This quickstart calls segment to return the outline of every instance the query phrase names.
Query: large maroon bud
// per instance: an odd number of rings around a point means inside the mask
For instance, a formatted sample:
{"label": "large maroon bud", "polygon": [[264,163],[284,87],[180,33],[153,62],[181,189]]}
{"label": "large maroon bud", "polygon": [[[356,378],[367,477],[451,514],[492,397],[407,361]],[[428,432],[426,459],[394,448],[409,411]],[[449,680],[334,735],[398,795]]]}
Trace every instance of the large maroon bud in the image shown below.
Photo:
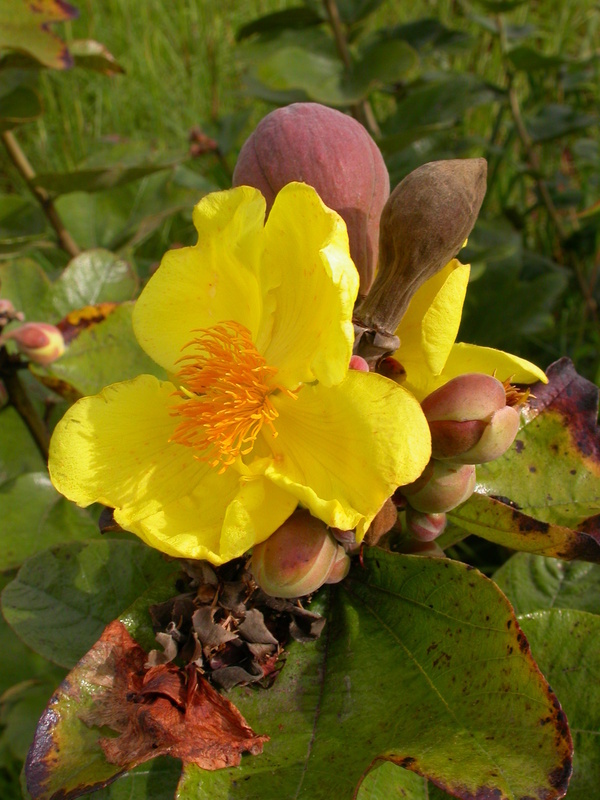
{"label": "large maroon bud", "polygon": [[390,191],[389,175],[378,147],[363,126],[352,118],[336,110],[314,103],[296,103],[272,112],[263,119],[242,147],[233,175],[233,186],[248,185],[259,189],[265,197],[268,211],[276,195],[283,186],[293,181],[302,181],[314,187],[325,204],[339,213],[347,225],[351,255],[360,275],[360,296],[366,295],[372,283],[378,256],[379,220]]}

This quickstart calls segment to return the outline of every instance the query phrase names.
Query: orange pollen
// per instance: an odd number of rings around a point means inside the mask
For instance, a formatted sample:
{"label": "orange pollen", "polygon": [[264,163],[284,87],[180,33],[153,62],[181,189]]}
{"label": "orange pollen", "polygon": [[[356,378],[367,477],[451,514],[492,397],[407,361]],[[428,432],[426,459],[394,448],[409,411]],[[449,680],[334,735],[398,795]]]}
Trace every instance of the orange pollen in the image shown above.
{"label": "orange pollen", "polygon": [[181,349],[187,353],[178,360],[182,365],[177,375],[180,385],[176,395],[184,401],[177,404],[170,413],[181,418],[170,441],[191,447],[198,451],[197,458],[219,468],[221,473],[239,457],[250,453],[262,428],[266,423],[273,436],[277,435],[273,422],[279,416],[269,396],[279,391],[295,398],[296,394],[272,381],[278,369],[269,366],[253,344],[250,332],[246,327],[234,321],[228,321],[210,328],[197,331],[199,335]]}
{"label": "orange pollen", "polygon": [[529,388],[522,389],[517,386],[510,383],[510,379],[508,379],[503,383],[506,396],[506,405],[513,407],[518,407],[522,405],[532,396]]}

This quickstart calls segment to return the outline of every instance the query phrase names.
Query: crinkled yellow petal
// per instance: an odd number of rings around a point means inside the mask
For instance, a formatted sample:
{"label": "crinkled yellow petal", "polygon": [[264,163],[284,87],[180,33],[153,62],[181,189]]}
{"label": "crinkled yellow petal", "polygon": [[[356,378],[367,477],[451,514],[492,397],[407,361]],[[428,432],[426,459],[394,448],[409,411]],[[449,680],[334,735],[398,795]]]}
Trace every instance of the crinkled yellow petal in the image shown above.
{"label": "crinkled yellow petal", "polygon": [[[49,469],[54,484],[61,493],[83,506],[98,502],[115,508],[115,519],[122,527],[135,533],[152,546],[172,556],[207,559],[217,564],[242,554],[254,542],[249,539],[263,540],[290,515],[297,500],[280,490],[275,494],[266,480],[259,478],[253,488],[233,469],[220,475],[205,463],[196,459],[192,449],[169,441],[179,420],[170,413],[178,399],[173,397],[174,385],[143,374],[133,380],[110,386],[97,396],[83,398],[72,407],[58,425],[51,442]],[[263,497],[270,503],[263,519],[258,519],[257,509]],[[248,528],[240,533],[239,524],[245,513]]]}
{"label": "crinkled yellow petal", "polygon": [[328,389],[321,385],[303,386],[296,400],[282,394],[272,398],[280,414],[274,423],[278,436],[274,438],[264,433],[273,454],[272,464],[265,470],[265,476],[292,494],[316,516],[329,525],[348,530],[358,526],[358,535],[362,536],[369,524],[384,502],[399,485],[413,481],[419,476],[430,458],[431,444],[429,429],[419,404],[410,394],[382,376],[349,370],[344,382]]}
{"label": "crinkled yellow petal", "polygon": [[260,286],[258,276],[264,228],[265,202],[260,192],[249,187],[239,187],[232,190],[210,194],[201,200],[194,210],[194,223],[198,231],[198,242],[195,246],[171,250],[166,253],[159,268],[140,295],[134,310],[133,321],[136,337],[147,353],[170,373],[177,372],[176,363],[184,346],[193,338],[193,331],[210,327],[227,320],[234,320],[247,327],[255,338],[264,313],[268,317],[272,310],[264,308],[263,297],[271,285],[266,275],[264,285]]}
{"label": "crinkled yellow petal", "polygon": [[464,343],[456,343],[452,349],[443,371],[444,382],[461,374],[472,372],[480,372],[488,374],[493,374],[502,382],[509,380],[514,383],[530,384],[539,381],[547,384],[548,380],[543,371],[531,362],[509,353],[491,348]]}
{"label": "crinkled yellow petal", "polygon": [[438,273],[423,284],[413,297],[396,333],[400,340],[400,348],[393,356],[399,360],[406,371],[406,380],[403,384],[422,400],[432,377],[440,374],[450,353],[458,332],[470,271],[469,265],[463,265],[455,258]]}
{"label": "crinkled yellow petal", "polygon": [[352,351],[354,338],[352,312],[358,289],[358,274],[349,254],[348,238],[345,224],[339,215],[325,206],[313,188],[301,183],[291,183],[284,187],[277,196],[265,226],[265,245],[261,275],[281,275],[273,292],[276,308],[273,318],[273,327],[262,340],[259,336],[258,347],[270,365],[278,368],[277,382],[289,388],[296,388],[298,384],[318,380],[325,386],[337,384],[345,377]]}

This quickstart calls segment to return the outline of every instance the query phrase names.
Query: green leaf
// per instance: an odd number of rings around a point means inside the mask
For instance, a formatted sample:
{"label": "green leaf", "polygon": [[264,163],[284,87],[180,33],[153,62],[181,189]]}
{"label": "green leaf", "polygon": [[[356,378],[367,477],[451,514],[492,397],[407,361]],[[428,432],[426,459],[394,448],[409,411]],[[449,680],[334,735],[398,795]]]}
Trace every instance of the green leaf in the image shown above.
{"label": "green leaf", "polygon": [[27,558],[49,546],[75,539],[82,540],[98,534],[98,529],[88,512],[77,507],[63,497],[54,489],[46,472],[24,473],[0,486],[0,519],[2,519],[3,545],[0,551],[0,570],[12,569],[22,564]]}
{"label": "green leaf", "polygon": [[577,610],[554,609],[531,613],[518,619],[528,638],[535,658],[559,697],[568,718],[574,745],[573,773],[568,792],[568,800],[588,800],[596,796],[600,778],[600,691],[598,681],[600,673],[600,616]]}
{"label": "green leaf", "polygon": [[598,116],[581,112],[567,105],[553,104],[547,104],[533,117],[526,120],[526,126],[533,141],[537,142],[548,141],[559,138],[575,131],[582,130],[598,123]]}
{"label": "green leaf", "polygon": [[23,565],[15,580],[6,587],[2,596],[2,607],[5,618],[22,640],[36,652],[62,666],[71,667],[81,658],[99,637],[104,627],[137,599],[151,584],[173,572],[173,566],[165,561],[159,552],[140,542],[122,539],[69,543],[38,553]]}
{"label": "green leaf", "polygon": [[[57,800],[61,797],[77,797],[83,791],[97,789],[113,781],[122,771],[121,767],[107,762],[99,742],[99,730],[83,723],[81,716],[93,706],[96,696],[103,688],[90,682],[88,662],[92,660],[97,665],[98,654],[88,653],[68,675],[66,680],[55,692],[39,722],[26,767],[28,787],[35,800]],[[122,778],[116,786],[103,789],[99,797],[114,800],[172,799],[176,779],[181,770],[178,762],[161,759],[157,762],[143,765]],[[125,624],[141,630],[150,628],[148,606],[155,602],[162,602],[178,593],[175,584],[176,575],[171,564],[169,574],[165,574],[166,565],[163,561],[160,569],[155,572],[155,580],[146,593],[140,596],[134,606],[125,612]],[[153,565],[147,559],[141,560],[138,543],[120,541],[103,544],[120,545],[136,545],[136,550],[121,549],[120,557],[135,556],[129,575],[125,575],[120,560],[112,558],[118,571],[116,578],[135,579],[134,583],[140,588],[140,569],[149,580]],[[97,553],[92,558],[93,572],[105,582],[104,567],[97,573]],[[106,608],[106,598],[101,601],[102,610]],[[146,552],[159,556],[156,552],[145,548]],[[123,589],[117,585],[117,590],[122,595]],[[154,777],[159,781],[155,788]]]}
{"label": "green leaf", "polygon": [[40,680],[23,680],[6,691],[0,699],[0,722],[2,726],[2,731],[0,735],[0,755],[6,752],[13,758],[20,762],[24,761],[35,732],[38,720],[45,708],[54,688],[55,677],[50,672]]}
{"label": "green leaf", "polygon": [[548,55],[541,52],[528,45],[522,44],[508,51],[507,56],[515,68],[528,72],[541,69],[546,70],[556,68],[567,62],[567,59],[559,54],[553,55]]}
{"label": "green leaf", "polygon": [[418,64],[418,56],[412,47],[402,40],[385,38],[374,40],[360,50],[351,68],[350,75],[345,79],[344,84],[345,91],[353,91],[358,96],[367,96],[372,89],[388,84],[399,82]]}
{"label": "green leaf", "polygon": [[51,316],[61,318],[73,310],[104,302],[121,302],[133,299],[138,287],[138,280],[130,264],[105,249],[95,249],[81,253],[72,260],[51,287],[46,298],[46,305]]}
{"label": "green leaf", "polygon": [[270,13],[253,20],[239,28],[236,34],[236,40],[241,41],[255,34],[275,33],[289,29],[293,30],[323,23],[323,17],[316,11],[301,5]]}
{"label": "green leaf", "polygon": [[575,561],[567,562],[526,553],[516,553],[495,573],[494,580],[502,591],[508,596],[517,614],[525,614],[536,611],[557,608],[575,609],[600,615],[600,566],[593,564]]}
{"label": "green leaf", "polygon": [[[1,195],[0,200],[0,252],[10,253],[23,247],[45,234],[47,230],[47,221],[39,205],[31,200],[17,195]],[[2,297],[6,296],[2,287]]]}
{"label": "green leaf", "polygon": [[11,479],[25,472],[38,472],[45,469],[45,463],[26,426],[17,412],[13,407],[7,406],[0,410],[0,485]]}
{"label": "green leaf", "polygon": [[108,50],[105,45],[93,40],[75,40],[70,43],[69,48],[74,61],[74,66],[98,72],[108,76],[125,73],[125,69],[117,62],[112,54]]}
{"label": "green leaf", "polygon": [[69,20],[77,16],[78,11],[63,0],[0,0],[0,48],[26,53],[46,66],[58,69],[64,69],[72,66],[72,60],[64,42],[48,28],[49,24]]}
{"label": "green leaf", "polygon": [[17,126],[34,120],[42,114],[42,108],[40,98],[37,92],[29,87],[21,86],[16,88],[9,93],[0,96],[0,131],[9,130]]}
{"label": "green leaf", "polygon": [[437,19],[427,17],[390,28],[387,35],[404,40],[409,43],[411,47],[419,51],[427,47],[435,48],[437,50],[458,45],[463,45],[470,41],[470,37],[463,32],[448,28]]}
{"label": "green leaf", "polygon": [[[493,583],[471,568],[452,561],[394,554],[370,548],[365,555],[366,570],[357,566],[346,581],[329,590],[330,603],[324,634],[316,644],[292,646],[283,669],[273,687],[266,691],[234,690],[229,696],[255,731],[272,736],[261,756],[244,761],[239,768],[209,773],[186,767],[176,800],[267,800],[285,797],[310,800],[349,799],[376,758],[385,757],[431,779],[459,797],[510,797],[559,798],[569,775],[569,737],[561,710],[533,661],[522,633],[518,630],[510,606]],[[553,722],[540,725],[549,716]]]}
{"label": "green leaf", "polygon": [[164,372],[140,347],[134,335],[131,318],[133,303],[127,303],[118,307],[103,321],[83,330],[69,345],[65,354],[46,368],[31,365],[31,370],[42,382],[69,398],[96,394],[107,385],[117,382],[130,379],[140,374],[151,374],[162,379],[166,377]]}
{"label": "green leaf", "polygon": [[41,173],[36,175],[35,185],[45,189],[53,195],[59,195],[82,191],[87,192],[95,192],[114,188],[140,179],[161,171],[171,169],[188,158],[187,153],[169,157],[149,163],[130,166],[123,164],[112,164],[93,168],[81,169],[65,173]]}
{"label": "green leaf", "polygon": [[0,284],[2,288],[2,297],[10,300],[17,311],[23,312],[28,321],[43,320],[43,303],[50,286],[50,281],[45,273],[38,263],[28,258],[19,258],[0,264]]}

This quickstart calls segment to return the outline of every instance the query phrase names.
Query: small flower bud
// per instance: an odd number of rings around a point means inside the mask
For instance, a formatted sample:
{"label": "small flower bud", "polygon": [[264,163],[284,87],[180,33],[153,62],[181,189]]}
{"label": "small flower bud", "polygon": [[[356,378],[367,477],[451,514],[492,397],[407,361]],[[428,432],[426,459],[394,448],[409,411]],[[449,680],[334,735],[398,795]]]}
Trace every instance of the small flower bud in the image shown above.
{"label": "small flower bud", "polygon": [[360,356],[354,355],[350,358],[349,368],[353,370],[365,372],[369,372],[369,366],[366,360]]}
{"label": "small flower bud", "polygon": [[473,492],[475,485],[475,467],[471,465],[457,465],[432,459],[423,476],[413,483],[401,488],[402,493],[406,496],[409,504],[416,510],[426,514],[441,514],[451,510],[468,499]]}
{"label": "small flower bud", "polygon": [[398,514],[396,506],[392,500],[388,498],[371,523],[364,537],[365,544],[372,546],[376,545],[384,535],[390,531],[397,522]]}
{"label": "small flower bud", "polygon": [[409,505],[406,510],[406,524],[409,531],[414,538],[422,542],[430,542],[436,539],[444,530],[446,526],[446,517],[445,513],[435,514],[424,514],[414,509]]}
{"label": "small flower bud", "polygon": [[30,322],[3,334],[0,338],[0,344],[9,339],[15,341],[19,352],[26,356],[31,361],[42,366],[46,366],[60,357],[65,352],[65,346],[62,334],[56,326],[46,323]]}
{"label": "small flower bud", "polygon": [[292,598],[303,596],[315,591],[326,582],[336,582],[346,576],[349,565],[343,546],[339,545],[322,521],[312,517],[307,510],[296,510],[266,541],[254,546],[251,563],[251,571],[257,583],[266,594],[277,597]]}
{"label": "small flower bud", "polygon": [[512,443],[517,432],[519,423],[519,413],[513,408],[506,405],[506,395],[504,385],[493,376],[477,373],[469,373],[454,378],[428,396],[422,403],[423,411],[429,423],[432,436],[432,456],[437,459],[449,459],[464,464],[475,464],[493,460],[503,454]]}
{"label": "small flower bud", "polygon": [[25,317],[22,312],[17,312],[13,304],[10,300],[4,298],[0,300],[0,327],[2,327],[11,321],[16,320],[23,321]]}
{"label": "small flower bud", "polygon": [[233,175],[233,186],[249,185],[259,189],[265,196],[269,210],[278,191],[292,181],[304,182],[314,187],[325,204],[339,213],[347,225],[351,255],[360,275],[360,295],[366,295],[372,283],[378,255],[379,220],[384,205],[389,195],[389,176],[379,149],[363,126],[351,117],[333,109],[314,103],[295,103],[272,112],[263,119],[242,147]]}
{"label": "small flower bud", "polygon": [[325,583],[328,584],[332,584],[337,583],[344,579],[349,573],[351,562],[343,547],[338,547],[336,558]]}

